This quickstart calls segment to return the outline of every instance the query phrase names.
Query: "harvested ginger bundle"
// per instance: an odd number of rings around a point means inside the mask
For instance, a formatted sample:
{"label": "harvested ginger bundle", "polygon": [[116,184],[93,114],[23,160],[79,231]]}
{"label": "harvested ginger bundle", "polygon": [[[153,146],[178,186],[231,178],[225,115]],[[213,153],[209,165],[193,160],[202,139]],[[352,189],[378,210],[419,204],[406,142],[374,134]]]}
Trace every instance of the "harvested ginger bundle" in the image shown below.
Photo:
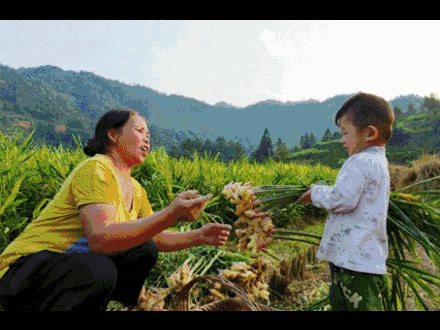
{"label": "harvested ginger bundle", "polygon": [[169,294],[171,292],[171,288],[150,288],[147,290],[143,287],[140,295],[138,300],[138,304],[133,309],[133,311],[167,311],[164,308],[165,303],[165,299]]}
{"label": "harvested ginger bundle", "polygon": [[[270,262],[261,258],[257,258],[254,262],[249,265],[243,262],[238,262],[233,264],[230,269],[227,269],[220,271],[219,276],[224,278],[235,284],[248,294],[253,299],[267,300],[269,298],[269,294],[267,281],[269,272]],[[210,302],[215,300],[224,299],[228,297],[226,288],[220,283],[216,282],[213,289],[210,290],[210,294],[206,300]]]}
{"label": "harvested ginger bundle", "polygon": [[192,272],[188,265],[184,264],[173,274],[168,278],[168,282],[173,289],[177,292],[181,290],[183,286],[190,282],[193,276]]}
{"label": "harvested ginger bundle", "polygon": [[[138,302],[138,305],[133,309],[139,311],[166,311],[165,306],[165,302],[169,296],[179,292],[181,289],[193,279],[193,273],[188,264],[183,264],[179,269],[168,278],[169,288],[149,288],[148,290],[142,289]],[[196,296],[200,293],[200,289],[194,287],[191,291],[194,296]]]}
{"label": "harvested ginger bundle", "polygon": [[271,219],[267,213],[257,212],[253,209],[260,203],[255,198],[256,191],[247,182],[244,186],[240,183],[231,183],[224,187],[223,193],[232,203],[236,204],[236,214],[240,218],[234,223],[238,228],[235,232],[239,240],[238,245],[238,249],[241,250],[247,249],[255,253],[260,250],[264,250],[268,246],[271,241],[270,237],[274,231],[274,227]]}

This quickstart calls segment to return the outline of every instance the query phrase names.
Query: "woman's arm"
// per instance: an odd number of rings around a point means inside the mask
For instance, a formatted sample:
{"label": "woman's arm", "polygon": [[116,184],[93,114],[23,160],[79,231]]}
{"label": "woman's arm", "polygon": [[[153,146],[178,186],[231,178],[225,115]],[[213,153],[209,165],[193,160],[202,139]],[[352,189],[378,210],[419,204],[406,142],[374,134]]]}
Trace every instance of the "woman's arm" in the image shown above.
{"label": "woman's arm", "polygon": [[116,212],[116,208],[112,204],[97,203],[93,204],[84,205],[79,208],[80,215],[83,225],[85,236],[89,241],[89,245],[92,251],[105,255],[109,255],[121,252],[143,243],[147,241],[167,228],[175,224],[176,220],[169,207],[157,212],[150,216],[131,221],[120,223],[112,223],[113,216]]}
{"label": "woman's arm", "polygon": [[172,252],[181,250],[185,249],[202,244],[203,244],[200,233],[200,229],[198,229],[187,232],[175,232],[166,230],[158,234],[154,237],[154,241],[159,252]]}
{"label": "woman's arm", "polygon": [[214,223],[209,223],[195,230],[187,232],[181,232],[165,231],[155,236],[154,240],[159,251],[166,252],[172,252],[203,244],[215,246],[219,246],[224,245],[228,238],[232,227],[229,225]]}
{"label": "woman's arm", "polygon": [[171,226],[179,222],[191,222],[198,218],[203,210],[204,205],[212,196],[211,194],[201,197],[194,191],[187,191],[178,195],[171,203],[168,207],[149,216],[130,221],[119,223],[114,223],[114,218],[117,211],[113,204],[99,203],[87,204],[79,207],[80,218],[83,224],[83,229],[86,237],[89,241],[89,245],[92,251],[107,255],[115,254],[141,244],[147,241]]}

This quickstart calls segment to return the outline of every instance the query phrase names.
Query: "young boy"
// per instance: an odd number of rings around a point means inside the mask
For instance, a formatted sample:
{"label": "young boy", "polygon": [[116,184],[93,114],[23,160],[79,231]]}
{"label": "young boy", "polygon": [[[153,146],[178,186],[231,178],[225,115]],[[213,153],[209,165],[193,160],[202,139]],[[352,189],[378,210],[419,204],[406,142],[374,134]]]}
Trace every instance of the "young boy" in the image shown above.
{"label": "young boy", "polygon": [[390,192],[390,181],[388,169],[388,162],[385,155],[385,146],[392,135],[395,116],[388,102],[379,96],[363,93],[358,93],[346,101],[336,114],[335,122],[342,132],[342,143],[347,150],[350,157],[343,165],[333,186],[315,185],[299,198],[297,202],[312,203],[317,207],[324,208],[329,212],[322,240],[316,257],[329,262],[331,274],[330,298],[332,310],[382,310],[381,294],[386,282],[386,260],[388,256],[388,243],[386,229],[386,223]]}

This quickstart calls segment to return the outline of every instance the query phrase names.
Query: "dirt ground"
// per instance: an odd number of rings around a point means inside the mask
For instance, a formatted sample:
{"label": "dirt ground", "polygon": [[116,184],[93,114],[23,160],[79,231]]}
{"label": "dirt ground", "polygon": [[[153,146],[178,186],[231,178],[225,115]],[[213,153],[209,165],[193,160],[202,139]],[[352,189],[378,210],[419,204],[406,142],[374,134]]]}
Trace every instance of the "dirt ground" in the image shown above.
{"label": "dirt ground", "polygon": [[[440,272],[433,263],[430,262],[424,251],[424,249],[420,246],[417,247],[418,254],[421,259],[421,264],[419,268],[430,272],[440,277]],[[436,302],[421,290],[417,291],[425,298],[428,306],[430,310],[435,311],[440,311],[440,304]],[[417,311],[416,306],[414,300],[414,296],[410,289],[408,296],[408,302],[407,311]],[[440,295],[440,289],[432,285],[429,285],[436,294]],[[408,252],[406,255],[409,260],[414,260]]]}

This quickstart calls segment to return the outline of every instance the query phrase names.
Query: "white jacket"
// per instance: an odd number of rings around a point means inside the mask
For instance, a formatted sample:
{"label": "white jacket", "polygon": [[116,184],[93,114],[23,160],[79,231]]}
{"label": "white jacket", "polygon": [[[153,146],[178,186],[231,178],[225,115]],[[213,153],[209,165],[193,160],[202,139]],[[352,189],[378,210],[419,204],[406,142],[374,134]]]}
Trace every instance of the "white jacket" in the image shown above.
{"label": "white jacket", "polygon": [[349,157],[342,167],[333,186],[327,186],[317,185],[312,187],[311,194],[312,203],[317,207],[324,208],[329,212],[322,240],[317,255],[319,259],[331,262],[337,266],[355,271],[376,274],[386,274],[386,260],[388,256],[388,241],[386,229],[386,224],[390,192],[390,180],[388,168],[388,162],[385,155],[385,147],[371,146]]}

